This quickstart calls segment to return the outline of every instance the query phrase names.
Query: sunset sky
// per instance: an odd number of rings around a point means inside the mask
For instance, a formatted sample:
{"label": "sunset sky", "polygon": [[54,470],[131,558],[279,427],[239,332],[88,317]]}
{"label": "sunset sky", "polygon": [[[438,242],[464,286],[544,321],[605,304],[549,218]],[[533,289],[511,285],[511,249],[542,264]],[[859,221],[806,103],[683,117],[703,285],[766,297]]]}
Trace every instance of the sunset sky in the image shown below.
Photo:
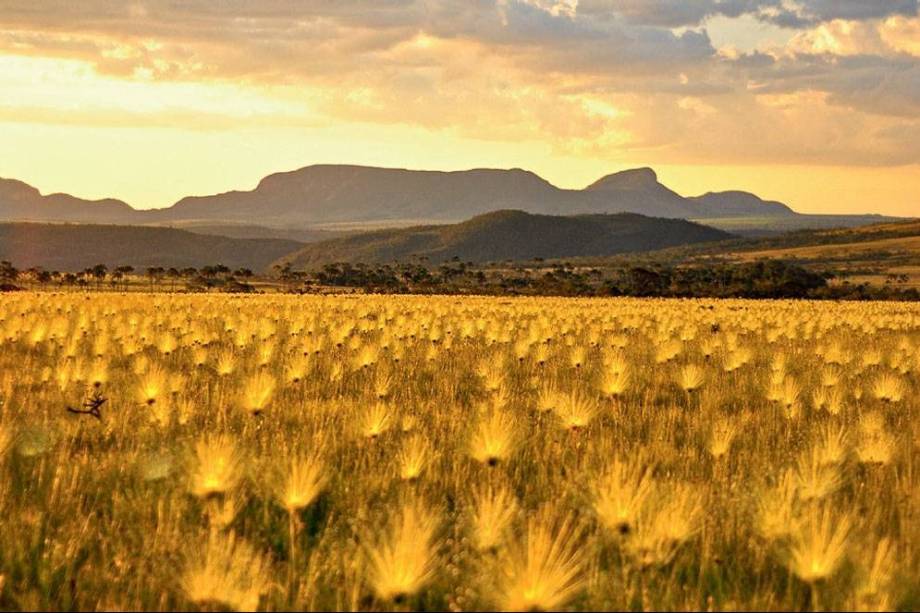
{"label": "sunset sky", "polygon": [[920,13],[917,0],[298,0],[0,0],[0,176],[24,180],[45,192],[64,191],[83,197],[118,197],[140,208],[167,206],[182,196],[251,188],[266,174],[316,163],[351,163],[424,169],[526,168],[563,187],[581,188],[604,174],[636,166],[654,166],[665,184],[687,195],[736,187],[784,201],[803,212],[873,212],[920,215]]}

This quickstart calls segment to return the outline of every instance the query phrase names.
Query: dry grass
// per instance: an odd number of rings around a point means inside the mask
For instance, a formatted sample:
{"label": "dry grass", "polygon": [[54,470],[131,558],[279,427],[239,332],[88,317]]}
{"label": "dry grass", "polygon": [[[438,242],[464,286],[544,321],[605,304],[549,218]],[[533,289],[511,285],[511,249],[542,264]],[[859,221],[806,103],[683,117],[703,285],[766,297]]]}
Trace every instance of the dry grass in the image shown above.
{"label": "dry grass", "polygon": [[[678,610],[917,609],[920,605],[918,446],[920,442],[920,307],[908,304],[374,297],[268,297],[21,294],[0,301],[0,609],[263,609],[477,610],[490,608]],[[69,411],[102,397],[101,419]]]}
{"label": "dry grass", "polygon": [[766,258],[795,259],[838,259],[847,260],[862,254],[882,252],[897,254],[920,255],[920,236],[894,238],[835,244],[812,245],[799,247],[782,248],[729,254],[730,257],[744,261],[753,261]]}

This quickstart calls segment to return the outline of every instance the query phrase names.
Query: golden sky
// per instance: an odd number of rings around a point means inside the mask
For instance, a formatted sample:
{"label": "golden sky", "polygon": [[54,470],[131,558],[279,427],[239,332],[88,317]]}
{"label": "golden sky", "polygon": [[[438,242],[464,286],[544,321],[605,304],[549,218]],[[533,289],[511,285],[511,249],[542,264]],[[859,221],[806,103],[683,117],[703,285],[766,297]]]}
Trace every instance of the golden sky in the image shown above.
{"label": "golden sky", "polygon": [[264,175],[316,163],[350,163],[424,169],[527,168],[562,187],[583,187],[605,174],[636,166],[654,166],[665,184],[686,195],[741,188],[787,203],[802,212],[920,214],[920,13],[917,0],[182,0],[0,0],[0,176],[27,181],[45,192],[64,191],[83,197],[117,197],[141,208],[167,206],[183,196],[252,188]]}

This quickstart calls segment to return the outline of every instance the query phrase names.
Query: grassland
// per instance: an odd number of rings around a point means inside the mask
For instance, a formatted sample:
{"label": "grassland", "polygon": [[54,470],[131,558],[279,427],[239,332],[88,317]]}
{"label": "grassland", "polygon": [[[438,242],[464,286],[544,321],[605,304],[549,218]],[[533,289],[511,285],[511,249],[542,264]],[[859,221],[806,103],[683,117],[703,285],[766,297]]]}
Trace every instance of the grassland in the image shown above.
{"label": "grassland", "polygon": [[786,259],[811,259],[820,258],[824,259],[849,258],[856,254],[872,253],[881,251],[888,252],[911,253],[920,251],[920,236],[907,237],[837,244],[816,245],[761,251],[743,252],[743,258],[747,260],[754,260],[769,257],[778,257]]}
{"label": "grassland", "polygon": [[699,223],[742,236],[755,237],[780,235],[784,233],[809,230],[820,231],[830,228],[844,229],[895,221],[898,219],[879,215],[819,215],[797,214],[789,216],[756,217],[752,216],[734,217],[698,218],[691,220]]}
{"label": "grassland", "polygon": [[882,285],[896,278],[901,287],[920,287],[920,222],[908,222],[896,224],[884,224],[848,229],[827,230],[811,234],[811,243],[796,244],[795,234],[789,240],[791,246],[771,245],[765,248],[747,248],[735,251],[727,250],[725,257],[732,261],[755,261],[759,259],[780,259],[793,262],[813,270],[833,270],[841,274],[851,283],[868,283],[872,285]]}
{"label": "grassland", "polygon": [[920,605],[918,447],[920,443],[920,306],[915,304],[419,297],[271,296],[16,293],[0,300],[0,610],[352,609],[373,610],[684,610],[916,610]]}

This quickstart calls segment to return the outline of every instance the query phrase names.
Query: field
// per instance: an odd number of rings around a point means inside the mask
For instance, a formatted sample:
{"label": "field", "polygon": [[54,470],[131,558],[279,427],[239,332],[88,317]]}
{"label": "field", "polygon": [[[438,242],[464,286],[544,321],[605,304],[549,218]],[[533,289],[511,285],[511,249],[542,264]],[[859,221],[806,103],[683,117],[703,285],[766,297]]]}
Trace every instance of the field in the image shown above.
{"label": "field", "polygon": [[920,448],[920,304],[338,296],[269,296],[18,293],[0,297],[0,604],[2,610],[298,610],[679,610],[915,610],[920,608],[920,491],[916,465]]}

